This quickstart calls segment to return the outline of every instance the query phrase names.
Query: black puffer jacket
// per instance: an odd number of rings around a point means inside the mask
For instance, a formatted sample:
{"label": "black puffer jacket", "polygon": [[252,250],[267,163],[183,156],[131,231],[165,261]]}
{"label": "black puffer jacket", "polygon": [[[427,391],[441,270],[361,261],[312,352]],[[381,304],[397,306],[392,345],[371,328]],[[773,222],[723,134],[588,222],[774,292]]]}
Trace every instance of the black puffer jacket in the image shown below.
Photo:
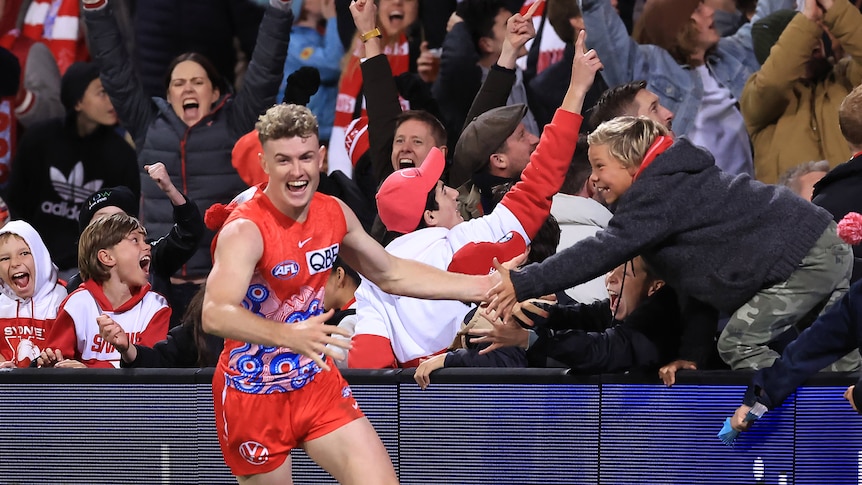
{"label": "black puffer jacket", "polygon": [[[247,187],[231,164],[231,151],[237,139],[252,130],[258,116],[274,103],[283,74],[293,16],[291,11],[268,7],[260,26],[257,46],[248,68],[241,91],[234,97],[227,94],[217,101],[211,113],[190,128],[176,115],[168,102],[161,98],[149,98],[144,92],[140,81],[125,58],[118,29],[109,7],[96,10],[83,9],[91,52],[100,65],[102,81],[121,119],[135,140],[142,179],[149,177],[143,169],[144,165],[163,161],[175,186],[197,204],[202,214],[214,203],[226,203]],[[174,224],[172,203],[155,184],[145,183],[142,190],[141,218],[150,234],[167,234]],[[213,234],[209,231],[202,240],[196,253],[182,270],[182,275],[192,277],[205,276],[211,268],[210,245]]]}

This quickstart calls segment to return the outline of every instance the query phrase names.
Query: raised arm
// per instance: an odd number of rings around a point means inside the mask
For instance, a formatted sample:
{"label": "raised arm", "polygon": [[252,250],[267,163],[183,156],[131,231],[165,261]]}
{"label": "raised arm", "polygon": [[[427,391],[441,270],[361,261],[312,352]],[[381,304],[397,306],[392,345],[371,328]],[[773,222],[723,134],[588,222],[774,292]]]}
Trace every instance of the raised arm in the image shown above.
{"label": "raised arm", "polygon": [[[497,63],[490,70],[475,97],[465,120],[465,127],[476,117],[489,110],[506,104],[512,88],[516,80],[516,69],[515,62],[524,46],[529,40],[535,38],[536,34],[530,15],[524,16],[517,13],[507,20],[506,27],[507,31]],[[538,6],[539,2],[535,2],[533,6]]]}
{"label": "raised arm", "polygon": [[561,105],[550,124],[545,127],[538,146],[531,156],[530,161],[521,174],[521,179],[504,197],[501,203],[517,217],[529,237],[533,238],[547,218],[550,211],[552,198],[560,189],[574,152],[579,130],[583,119],[580,115],[584,98],[595,78],[596,72],[602,68],[602,63],[594,50],[585,51],[586,31],[581,30],[576,41],[572,73],[568,89]]}
{"label": "raised arm", "polygon": [[647,52],[654,51],[654,55],[661,55],[659,51],[670,58],[669,54],[659,47],[651,46],[649,50],[641,48],[630,36],[621,18],[612,5],[610,0],[582,0],[582,9],[585,27],[590,33],[588,46],[596,50],[605,63],[602,76],[610,87],[626,83],[636,79],[648,79],[648,65]]}
{"label": "raised arm", "polygon": [[205,332],[226,338],[265,346],[289,348],[293,351],[311,358],[323,369],[330,370],[320,355],[324,354],[340,358],[340,351],[333,347],[350,348],[347,341],[331,337],[330,333],[350,337],[346,330],[325,323],[333,312],[327,312],[293,324],[272,321],[254,314],[245,308],[242,304],[257,263],[263,254],[263,238],[256,225],[249,220],[239,219],[229,223],[222,228],[218,236],[213,261],[213,268],[208,278],[203,307],[203,328]]}
{"label": "raised arm", "polygon": [[128,59],[122,38],[110,5],[110,0],[83,0],[82,12],[85,22],[90,53],[99,64],[102,82],[121,121],[140,148],[144,137],[152,121],[157,115],[157,106],[145,93],[141,82]]}
{"label": "raised arm", "polygon": [[192,202],[173,185],[163,163],[158,163],[144,166],[150,177],[166,195],[173,205],[173,212],[174,224],[168,234],[151,243],[153,258],[153,272],[164,277],[168,278],[181,268],[197,250],[198,244],[203,236],[205,231],[203,219],[196,204]]}
{"label": "raised arm", "polygon": [[839,41],[844,51],[853,60],[848,62],[847,77],[853,86],[859,85],[862,80],[862,13],[856,8],[844,2],[837,2],[830,0],[821,2],[826,10],[823,19],[824,23]]}
{"label": "raised arm", "polygon": [[[375,179],[375,184],[379,185],[393,170],[391,159],[392,143],[396,128],[396,120],[402,111],[399,99],[399,93],[388,61],[382,50],[382,40],[378,37],[372,37],[364,42],[366,59],[361,64],[362,75],[368,120],[369,151],[371,155],[372,173]],[[351,3],[350,8],[357,31],[361,34],[371,31],[376,27],[377,9],[375,3],[359,0]]]}
{"label": "raised arm", "polygon": [[270,6],[267,7],[259,28],[256,44],[239,92],[232,108],[232,115],[229,120],[233,132],[237,139],[254,128],[254,124],[261,113],[274,104],[283,78],[283,68],[287,55],[291,27],[294,21],[290,1],[270,0]]}
{"label": "raised arm", "polygon": [[[805,74],[805,66],[820,36],[821,30],[807,11],[802,15],[797,15],[788,25],[772,49],[771,53],[759,71],[751,75],[741,95],[740,106],[749,133],[754,135],[779,119],[793,95],[792,85]],[[815,0],[807,0],[808,4]]]}

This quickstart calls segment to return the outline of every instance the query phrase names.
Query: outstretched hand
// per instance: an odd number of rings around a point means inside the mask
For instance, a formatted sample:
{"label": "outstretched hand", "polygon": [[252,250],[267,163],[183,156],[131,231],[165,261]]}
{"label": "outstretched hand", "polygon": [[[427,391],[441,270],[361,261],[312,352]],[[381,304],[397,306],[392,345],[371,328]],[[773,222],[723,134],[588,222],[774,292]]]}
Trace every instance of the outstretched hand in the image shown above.
{"label": "outstretched hand", "polygon": [[495,350],[506,347],[519,347],[526,348],[529,340],[529,331],[522,327],[512,319],[506,321],[497,317],[495,312],[486,313],[486,318],[490,321],[492,328],[475,328],[470,331],[470,335],[477,337],[472,339],[472,343],[479,344],[490,344],[479,352],[479,354],[486,354]]}
{"label": "outstretched hand", "polygon": [[510,273],[511,269],[520,266],[526,259],[526,254],[522,254],[502,265],[495,257],[493,262],[496,273],[499,277],[500,281],[486,293],[487,307],[483,310],[489,318],[493,313],[494,317],[498,316],[504,321],[509,319],[513,311],[517,299],[512,281]]}
{"label": "outstretched hand", "polygon": [[[334,310],[330,310],[325,313],[311,317],[304,321],[284,326],[285,330],[289,332],[286,346],[294,352],[305,356],[311,359],[322,369],[328,371],[332,369],[326,364],[323,356],[327,355],[338,360],[343,357],[341,349],[348,350],[352,347],[350,340],[351,334],[349,330],[333,325],[328,325],[324,323],[334,314]],[[333,335],[339,335],[347,339],[338,338]]]}

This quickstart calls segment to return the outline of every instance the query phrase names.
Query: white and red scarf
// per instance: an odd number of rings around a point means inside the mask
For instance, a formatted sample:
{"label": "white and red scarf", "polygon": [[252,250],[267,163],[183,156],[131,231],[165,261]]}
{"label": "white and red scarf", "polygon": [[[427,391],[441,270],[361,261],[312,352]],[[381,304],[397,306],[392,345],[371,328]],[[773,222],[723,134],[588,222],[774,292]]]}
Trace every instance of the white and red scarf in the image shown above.
{"label": "white and red scarf", "polygon": [[89,59],[84,40],[80,34],[79,23],[79,0],[33,0],[27,9],[21,34],[30,39],[43,42],[49,47],[57,62],[61,75],[74,62]]}

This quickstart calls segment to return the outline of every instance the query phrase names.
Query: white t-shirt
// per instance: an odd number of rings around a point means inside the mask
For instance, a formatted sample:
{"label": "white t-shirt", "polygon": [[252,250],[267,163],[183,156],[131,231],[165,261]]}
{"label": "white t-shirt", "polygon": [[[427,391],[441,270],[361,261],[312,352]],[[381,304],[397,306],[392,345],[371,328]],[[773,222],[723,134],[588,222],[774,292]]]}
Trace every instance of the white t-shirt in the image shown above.
{"label": "white t-shirt", "polygon": [[701,77],[704,91],[700,108],[695,118],[693,127],[686,136],[695,144],[705,148],[712,153],[719,168],[728,173],[735,174],[745,173],[754,176],[753,159],[749,136],[746,130],[744,120],[737,106],[737,102],[728,89],[720,85],[712,76],[706,65],[695,68]]}

